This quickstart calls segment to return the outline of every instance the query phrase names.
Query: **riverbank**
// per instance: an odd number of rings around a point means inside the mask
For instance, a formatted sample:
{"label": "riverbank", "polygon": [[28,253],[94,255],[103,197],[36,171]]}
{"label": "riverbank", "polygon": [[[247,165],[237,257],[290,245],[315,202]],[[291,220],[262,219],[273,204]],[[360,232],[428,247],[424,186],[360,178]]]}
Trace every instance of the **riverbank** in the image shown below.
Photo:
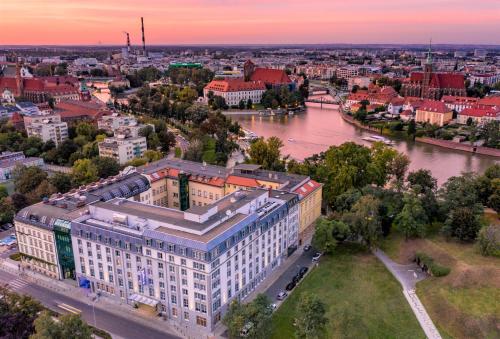
{"label": "riverbank", "polygon": [[[425,137],[418,137],[414,139],[417,142],[428,144],[450,149],[457,151],[460,151],[500,158],[500,150],[492,148],[478,146],[474,146],[455,142],[446,140],[436,139]],[[377,128],[370,126],[364,125],[360,122],[356,120],[350,115],[346,114],[341,111],[340,113],[343,120],[349,123],[354,125],[359,128],[375,133],[384,135],[379,128]]]}

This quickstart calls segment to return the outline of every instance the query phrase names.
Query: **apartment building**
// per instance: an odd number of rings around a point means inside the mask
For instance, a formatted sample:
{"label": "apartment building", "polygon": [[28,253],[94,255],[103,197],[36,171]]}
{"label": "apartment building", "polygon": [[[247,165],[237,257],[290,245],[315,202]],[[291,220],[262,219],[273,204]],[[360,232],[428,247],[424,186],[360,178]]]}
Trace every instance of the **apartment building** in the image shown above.
{"label": "apartment building", "polygon": [[34,136],[39,138],[45,142],[52,140],[55,144],[57,148],[62,142],[68,138],[68,127],[66,122],[62,122],[60,115],[55,114],[53,115],[42,115],[24,116],[24,123],[25,127],[28,137]]}
{"label": "apartment building", "polygon": [[88,205],[100,201],[106,201],[116,197],[133,199],[139,194],[149,189],[148,179],[137,173],[123,173],[117,176],[109,178],[90,185],[80,187],[65,194],[55,194],[42,202],[32,205],[21,210],[15,217],[14,221],[19,250],[22,255],[21,265],[23,269],[27,269],[35,271],[55,279],[74,279],[75,275],[74,262],[70,235],[71,221],[88,212]]}
{"label": "apartment building", "polygon": [[71,225],[72,242],[78,280],[81,286],[87,286],[92,290],[134,306],[160,312],[172,322],[176,322],[185,336],[204,338],[212,337],[215,325],[222,319],[231,300],[244,298],[253,290],[296,249],[298,242],[299,212],[297,194],[265,189],[234,192],[207,206],[195,206],[183,211],[118,198],[90,205],[87,213],[75,219]]}
{"label": "apartment building", "polygon": [[[140,173],[147,177],[151,185],[150,191],[144,193],[141,201],[155,205],[185,210],[192,206],[204,206],[212,204],[224,196],[240,190],[251,190],[255,188],[263,188],[299,193],[301,213],[299,238],[301,243],[311,235],[314,222],[321,214],[322,194],[322,185],[312,180],[308,176],[296,175],[287,173],[263,170],[260,165],[248,164],[240,164],[231,169],[178,159],[162,159],[139,168]],[[145,195],[150,194],[150,201]]]}
{"label": "apartment building", "polygon": [[230,170],[223,167],[177,159],[169,159],[165,158],[141,167],[139,171],[147,177],[151,183],[151,197],[153,205],[162,206],[184,210],[192,206],[205,206],[213,203],[221,198],[225,195],[225,180]]}
{"label": "apartment building", "polygon": [[147,142],[145,137],[127,137],[123,135],[118,135],[118,136],[107,138],[103,141],[98,143],[99,156],[104,157],[108,157],[113,158],[120,164],[124,164],[135,158],[142,157],[147,149]]}
{"label": "apartment building", "polygon": [[115,113],[107,116],[103,116],[97,121],[98,128],[106,131],[110,133],[113,133],[120,128],[127,128],[140,126],[137,121],[137,119],[133,116]]}
{"label": "apartment building", "polygon": [[448,123],[453,119],[453,115],[452,110],[448,108],[444,102],[432,100],[424,100],[421,106],[416,110],[416,114],[415,121],[417,122],[433,124],[441,127]]}

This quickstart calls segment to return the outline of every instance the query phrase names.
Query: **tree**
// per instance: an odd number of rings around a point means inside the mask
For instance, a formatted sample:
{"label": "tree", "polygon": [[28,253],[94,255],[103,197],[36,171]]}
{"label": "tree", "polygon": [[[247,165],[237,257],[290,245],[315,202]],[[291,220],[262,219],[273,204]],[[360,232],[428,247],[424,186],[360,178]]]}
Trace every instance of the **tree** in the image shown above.
{"label": "tree", "polygon": [[153,150],[148,150],[144,152],[144,158],[146,158],[148,162],[151,162],[159,160],[163,158],[163,154],[161,152]]}
{"label": "tree", "polygon": [[483,210],[479,197],[478,190],[477,177],[472,173],[465,173],[460,176],[455,176],[448,179],[439,191],[439,196],[442,201],[441,206],[444,214],[448,214],[455,209],[461,207],[465,207],[472,208],[477,214],[481,214]]}
{"label": "tree", "polygon": [[243,304],[236,300],[233,300],[230,304],[227,312],[222,321],[224,325],[228,328],[229,336],[231,338],[240,338],[240,333],[244,326],[251,323],[252,325],[248,333],[245,337],[248,338],[268,338],[272,330],[270,302],[267,296],[260,293],[251,303]]}
{"label": "tree", "polygon": [[285,171],[285,164],[281,157],[281,152],[280,150],[283,146],[283,142],[278,137],[274,137],[274,136],[267,139],[267,141],[262,138],[258,139],[251,144],[249,152],[250,157],[249,162],[255,164],[259,164],[265,169],[277,171]]}
{"label": "tree", "polygon": [[412,194],[406,194],[403,199],[404,203],[402,211],[397,215],[395,220],[395,224],[399,229],[404,234],[406,239],[413,237],[422,237],[425,232],[425,226],[428,220],[426,212],[423,208],[422,204],[416,195]]}
{"label": "tree", "polygon": [[96,165],[89,159],[79,159],[74,163],[72,171],[73,176],[73,180],[77,185],[81,185],[90,183],[95,182],[98,178],[98,169]]}
{"label": "tree", "polygon": [[203,153],[203,143],[198,139],[192,139],[190,143],[184,154],[184,159],[192,161],[200,162],[202,161]]}
{"label": "tree", "polygon": [[407,134],[410,136],[415,136],[416,132],[416,123],[414,119],[410,119],[409,124],[408,122],[408,127]]}
{"label": "tree", "polygon": [[31,167],[19,166],[15,168],[13,175],[14,179],[14,183],[16,191],[21,193],[26,194],[35,190],[42,182],[46,180],[48,176],[47,173],[38,167]]}
{"label": "tree", "polygon": [[0,199],[0,225],[2,225],[8,223],[12,223],[16,210],[14,207],[10,198],[5,198],[5,197]]}
{"label": "tree", "polygon": [[92,125],[86,122],[80,122],[76,127],[76,132],[78,136],[83,136],[88,141],[92,141],[94,138],[95,133],[96,135],[96,128]]}
{"label": "tree", "polygon": [[252,109],[253,107],[253,103],[251,99],[250,98],[247,100],[246,107],[248,109]]}
{"label": "tree", "polygon": [[314,247],[315,248],[326,254],[331,254],[337,245],[337,241],[333,236],[333,221],[323,218],[319,218],[316,222],[315,231],[311,242]]}
{"label": "tree", "polygon": [[19,295],[11,292],[6,288],[0,286],[0,338],[12,338],[27,339],[33,332],[34,328],[33,324],[39,312],[42,311],[42,307],[39,302],[26,295]]}
{"label": "tree", "polygon": [[239,102],[238,108],[241,109],[245,109],[245,102],[242,98]]}
{"label": "tree", "polygon": [[92,339],[92,329],[83,321],[79,315],[69,314],[60,316],[57,322],[47,311],[43,311],[40,315],[34,322],[35,332],[29,339],[62,339],[66,338],[83,339]]}
{"label": "tree", "polygon": [[303,338],[307,339],[312,338],[317,338],[321,337],[325,330],[328,320],[325,316],[326,312],[326,306],[318,296],[311,293],[304,292],[300,296],[300,300],[297,305],[295,315],[296,313],[296,334],[297,338]]}
{"label": "tree", "polygon": [[72,189],[73,185],[72,180],[72,176],[68,174],[64,173],[56,173],[51,177],[49,179],[50,183],[54,186],[57,191],[61,193],[65,193]]}
{"label": "tree", "polygon": [[93,162],[97,168],[97,177],[102,178],[108,178],[106,177],[117,175],[120,171],[120,165],[114,158],[106,157],[96,157],[92,160]]}
{"label": "tree", "polygon": [[372,195],[365,195],[356,202],[348,213],[344,214],[343,221],[350,226],[351,231],[355,239],[359,237],[363,243],[369,247],[373,246],[379,239],[382,233],[381,222],[379,214],[380,205],[380,201]]}
{"label": "tree", "polygon": [[187,108],[185,112],[185,116],[186,120],[188,120],[192,121],[195,125],[199,125],[200,124],[207,119],[209,114],[209,110],[207,106],[206,105],[198,104],[194,104]]}
{"label": "tree", "polygon": [[410,185],[418,194],[423,193],[429,190],[434,191],[437,187],[437,181],[432,175],[430,170],[424,169],[420,169],[409,173],[407,179]]}
{"label": "tree", "polygon": [[409,157],[404,154],[399,153],[391,160],[389,172],[392,177],[392,182],[397,191],[401,191],[403,187],[404,183],[405,175],[408,169],[410,162]]}
{"label": "tree", "polygon": [[161,151],[167,154],[169,153],[170,149],[176,145],[176,138],[174,134],[170,132],[169,133],[166,129],[161,131],[157,133],[161,149]]}
{"label": "tree", "polygon": [[479,216],[473,208],[467,207],[459,207],[454,209],[453,209],[447,219],[443,228],[443,233],[448,236],[457,238],[463,241],[471,241],[475,240],[480,229],[482,225]]}
{"label": "tree", "polygon": [[5,185],[0,185],[0,200],[6,197],[8,197],[9,194],[7,189]]}

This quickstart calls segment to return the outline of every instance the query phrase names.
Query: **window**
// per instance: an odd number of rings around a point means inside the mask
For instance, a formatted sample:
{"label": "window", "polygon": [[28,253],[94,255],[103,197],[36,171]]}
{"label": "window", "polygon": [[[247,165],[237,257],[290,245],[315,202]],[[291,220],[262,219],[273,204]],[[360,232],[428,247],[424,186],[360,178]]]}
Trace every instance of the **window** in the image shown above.
{"label": "window", "polygon": [[182,289],[182,294],[184,295],[188,295],[188,290],[186,289]]}
{"label": "window", "polygon": [[171,295],[171,303],[173,304],[177,304],[177,299],[176,295]]}
{"label": "window", "polygon": [[193,275],[194,279],[202,280],[204,281],[205,279],[205,275],[197,272],[193,272]]}
{"label": "window", "polygon": [[181,265],[186,266],[187,262],[186,259],[181,259]]}
{"label": "window", "polygon": [[185,311],[184,314],[184,319],[187,321],[189,321],[189,312]]}
{"label": "window", "polygon": [[[205,265],[197,262],[193,261],[193,268],[199,270],[205,270]],[[196,251],[195,253],[197,253]]]}
{"label": "window", "polygon": [[196,320],[197,325],[205,327],[207,326],[207,323],[206,318],[198,316],[197,315]]}
{"label": "window", "polygon": [[183,306],[187,308],[189,307],[189,303],[187,298],[183,298]]}

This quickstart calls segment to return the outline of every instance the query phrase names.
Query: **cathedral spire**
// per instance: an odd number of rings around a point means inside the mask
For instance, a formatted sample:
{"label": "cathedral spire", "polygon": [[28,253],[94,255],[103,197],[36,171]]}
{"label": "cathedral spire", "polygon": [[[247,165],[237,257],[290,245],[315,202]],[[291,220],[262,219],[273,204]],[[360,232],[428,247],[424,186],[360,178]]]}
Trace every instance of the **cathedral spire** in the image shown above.
{"label": "cathedral spire", "polygon": [[428,52],[427,59],[427,64],[432,64],[432,46],[431,48],[432,43],[432,39],[430,39]]}

